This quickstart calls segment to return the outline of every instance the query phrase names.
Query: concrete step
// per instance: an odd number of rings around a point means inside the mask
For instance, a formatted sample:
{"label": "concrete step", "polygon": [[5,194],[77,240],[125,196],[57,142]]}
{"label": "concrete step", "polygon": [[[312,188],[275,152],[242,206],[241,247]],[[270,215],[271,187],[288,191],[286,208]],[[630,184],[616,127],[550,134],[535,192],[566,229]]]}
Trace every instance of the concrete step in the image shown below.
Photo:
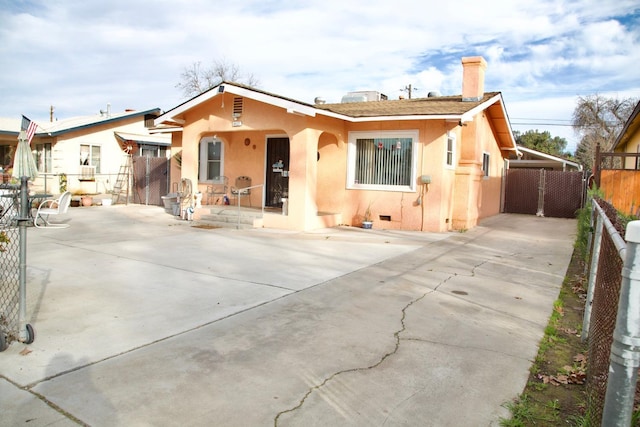
{"label": "concrete step", "polygon": [[260,226],[262,215],[262,210],[246,208],[241,208],[239,212],[237,208],[229,207],[211,207],[206,206],[197,209],[197,217],[199,222],[209,224],[220,227],[229,228],[251,228]]}
{"label": "concrete step", "polygon": [[236,229],[250,229],[255,228],[253,224],[239,223],[221,222],[207,219],[205,220],[201,219],[193,222],[195,223],[191,226],[202,228],[213,228]]}

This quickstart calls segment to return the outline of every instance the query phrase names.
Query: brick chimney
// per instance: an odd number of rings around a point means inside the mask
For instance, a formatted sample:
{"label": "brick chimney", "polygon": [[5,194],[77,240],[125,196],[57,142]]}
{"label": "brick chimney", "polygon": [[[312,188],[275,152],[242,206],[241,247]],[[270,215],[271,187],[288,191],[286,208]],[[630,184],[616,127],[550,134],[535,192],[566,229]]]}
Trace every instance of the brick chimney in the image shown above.
{"label": "brick chimney", "polygon": [[477,56],[473,57],[462,57],[463,73],[462,96],[462,101],[477,101],[481,100],[484,94],[484,87],[485,71],[487,67],[487,63],[482,56]]}

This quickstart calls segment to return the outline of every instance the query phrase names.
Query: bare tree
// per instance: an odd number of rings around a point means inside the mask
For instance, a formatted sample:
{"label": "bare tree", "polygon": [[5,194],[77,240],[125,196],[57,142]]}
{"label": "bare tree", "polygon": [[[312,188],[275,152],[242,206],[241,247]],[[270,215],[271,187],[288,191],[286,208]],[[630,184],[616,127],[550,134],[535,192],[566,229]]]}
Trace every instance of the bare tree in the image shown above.
{"label": "bare tree", "polygon": [[602,151],[611,151],[615,140],[635,107],[638,99],[628,98],[623,99],[609,98],[596,94],[583,97],[579,97],[574,111],[572,124],[576,133],[580,138],[576,152],[576,158],[584,165],[585,169],[592,169],[596,146],[599,144]]}
{"label": "bare tree", "polygon": [[200,94],[218,85],[223,81],[236,82],[255,87],[260,84],[258,80],[253,74],[242,75],[238,65],[227,61],[226,59],[214,61],[211,66],[207,68],[203,67],[200,61],[196,62],[185,68],[181,76],[181,80],[175,87],[181,90],[186,98],[189,98]]}

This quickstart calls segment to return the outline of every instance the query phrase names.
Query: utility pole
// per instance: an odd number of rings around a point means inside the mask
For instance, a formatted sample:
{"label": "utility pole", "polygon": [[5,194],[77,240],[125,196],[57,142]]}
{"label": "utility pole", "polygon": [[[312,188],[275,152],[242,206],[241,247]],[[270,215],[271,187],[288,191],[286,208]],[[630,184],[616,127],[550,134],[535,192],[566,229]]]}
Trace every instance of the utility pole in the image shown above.
{"label": "utility pole", "polygon": [[411,84],[408,85],[400,90],[408,93],[408,98],[411,99],[412,97],[412,92],[415,90],[420,90],[417,88],[413,88]]}

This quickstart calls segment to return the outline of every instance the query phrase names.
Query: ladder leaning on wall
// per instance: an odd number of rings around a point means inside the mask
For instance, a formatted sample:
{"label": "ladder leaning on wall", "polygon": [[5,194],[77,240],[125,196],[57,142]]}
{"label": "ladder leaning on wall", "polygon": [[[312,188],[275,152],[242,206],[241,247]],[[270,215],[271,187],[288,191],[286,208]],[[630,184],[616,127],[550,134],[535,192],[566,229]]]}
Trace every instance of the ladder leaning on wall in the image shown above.
{"label": "ladder leaning on wall", "polygon": [[125,157],[123,162],[120,167],[112,192],[112,202],[114,205],[118,203],[121,198],[124,199],[124,203],[128,204],[129,199],[132,165],[132,156],[128,153]]}

